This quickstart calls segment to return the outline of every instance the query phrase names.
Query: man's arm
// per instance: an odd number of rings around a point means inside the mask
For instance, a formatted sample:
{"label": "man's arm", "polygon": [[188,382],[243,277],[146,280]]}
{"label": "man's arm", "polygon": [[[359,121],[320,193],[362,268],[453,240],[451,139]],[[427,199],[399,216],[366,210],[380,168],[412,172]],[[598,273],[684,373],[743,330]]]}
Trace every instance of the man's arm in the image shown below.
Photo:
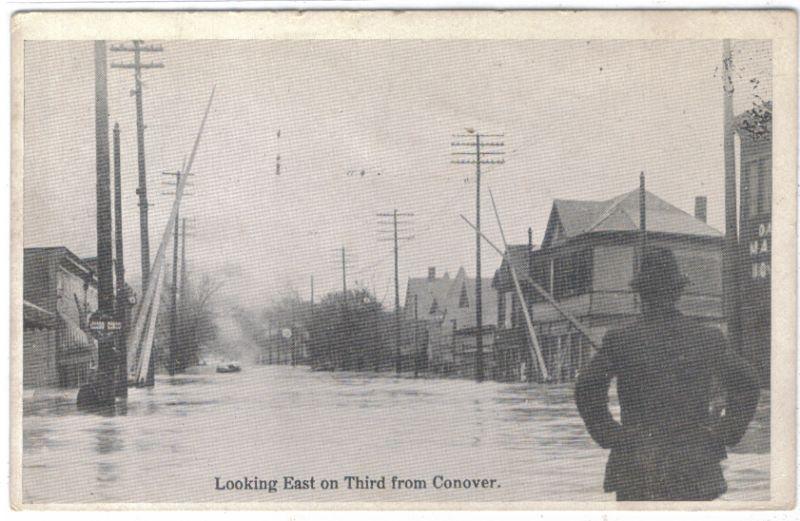
{"label": "man's arm", "polygon": [[611,381],[615,374],[610,353],[613,342],[611,335],[607,335],[604,339],[602,347],[580,374],[576,384],[575,396],[578,411],[584,422],[591,437],[603,448],[611,448],[617,445],[622,434],[622,426],[613,417],[608,406],[608,393]]}
{"label": "man's arm", "polygon": [[726,391],[726,400],[725,411],[718,428],[718,438],[727,446],[736,445],[744,435],[755,414],[760,392],[760,379],[754,367],[738,354],[728,347],[723,338],[723,345],[719,356],[720,378],[722,384]]}

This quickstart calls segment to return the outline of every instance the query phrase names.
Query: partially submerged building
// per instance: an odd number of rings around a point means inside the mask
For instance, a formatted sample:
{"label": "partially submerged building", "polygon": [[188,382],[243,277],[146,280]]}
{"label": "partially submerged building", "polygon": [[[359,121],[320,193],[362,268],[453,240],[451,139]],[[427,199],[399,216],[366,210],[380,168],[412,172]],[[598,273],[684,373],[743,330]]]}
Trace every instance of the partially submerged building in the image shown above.
{"label": "partially submerged building", "polygon": [[65,247],[29,248],[24,249],[23,307],[24,326],[23,337],[23,387],[76,387],[86,382],[97,362],[97,343],[87,332],[87,323],[89,315],[97,310],[97,280],[92,270],[86,263]]}
{"label": "partially submerged building", "polygon": [[[594,343],[599,344],[608,329],[626,326],[636,320],[640,313],[638,294],[629,287],[636,266],[639,237],[639,191],[635,190],[606,201],[554,200],[541,248],[529,251],[526,247],[514,246],[509,257],[517,270],[527,271],[530,277],[588,329]],[[674,251],[681,270],[691,281],[679,304],[680,311],[701,323],[723,327],[721,255],[723,241],[720,233],[705,222],[705,198],[698,199],[699,215],[693,216],[647,191],[645,199],[648,245],[668,248]],[[554,381],[571,381],[594,353],[593,344],[536,291],[524,284],[523,291],[550,379]],[[496,348],[498,354],[496,376],[505,380],[539,379],[536,363],[532,360],[529,336],[507,261],[494,273],[493,286],[497,294],[498,326]]]}

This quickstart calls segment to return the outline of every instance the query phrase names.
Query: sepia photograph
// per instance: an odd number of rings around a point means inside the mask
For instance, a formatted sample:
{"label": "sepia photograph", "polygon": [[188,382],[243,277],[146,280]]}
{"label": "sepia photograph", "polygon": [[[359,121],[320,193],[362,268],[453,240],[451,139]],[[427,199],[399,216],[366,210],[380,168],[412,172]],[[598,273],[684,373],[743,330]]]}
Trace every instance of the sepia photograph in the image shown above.
{"label": "sepia photograph", "polygon": [[[705,502],[714,508],[788,508],[795,503],[795,314],[796,58],[794,14],[778,12],[734,16],[747,31],[644,37],[642,19],[576,12],[558,20],[562,36],[541,37],[522,27],[533,13],[494,13],[489,19],[508,28],[488,37],[475,28],[485,13],[452,14],[462,33],[435,32],[449,13],[275,13],[248,26],[247,17],[174,18],[179,29],[146,30],[148,19],[87,12],[82,34],[65,18],[52,38],[43,28],[66,13],[17,14],[13,24],[14,105],[12,333],[12,498],[15,508],[168,505],[334,508],[337,504],[378,508],[521,508],[539,503],[561,508],[664,502]],[[587,30],[592,15],[620,33]],[[710,14],[673,13],[660,21],[678,27],[680,18]],[[169,25],[169,13],[138,14]]]}

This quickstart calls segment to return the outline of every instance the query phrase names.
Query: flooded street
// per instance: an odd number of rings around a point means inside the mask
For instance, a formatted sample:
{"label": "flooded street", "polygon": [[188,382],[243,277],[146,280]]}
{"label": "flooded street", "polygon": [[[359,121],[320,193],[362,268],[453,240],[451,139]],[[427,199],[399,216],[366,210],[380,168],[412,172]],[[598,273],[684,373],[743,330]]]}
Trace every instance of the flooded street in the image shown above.
{"label": "flooded street", "polygon": [[[572,386],[535,387],[524,384],[476,383],[470,381],[398,378],[387,375],[319,372],[285,366],[246,366],[239,374],[215,374],[212,367],[178,377],[158,377],[155,389],[131,389],[126,414],[103,416],[80,413],[75,408],[75,391],[40,391],[24,396],[23,498],[27,502],[159,502],[370,501],[536,501],[612,500],[614,496],[601,492],[606,453],[591,442],[575,410]],[[741,447],[724,462],[730,490],[725,499],[769,499],[769,408],[767,396]],[[433,477],[497,479],[496,487],[474,490],[433,488]],[[278,490],[216,490],[215,482],[257,477],[262,480],[278,479]],[[387,478],[387,489],[351,490],[344,476]],[[391,477],[426,480],[427,489],[390,490]],[[315,480],[315,489],[283,490],[284,476]],[[321,479],[338,480],[339,490],[321,490]]]}

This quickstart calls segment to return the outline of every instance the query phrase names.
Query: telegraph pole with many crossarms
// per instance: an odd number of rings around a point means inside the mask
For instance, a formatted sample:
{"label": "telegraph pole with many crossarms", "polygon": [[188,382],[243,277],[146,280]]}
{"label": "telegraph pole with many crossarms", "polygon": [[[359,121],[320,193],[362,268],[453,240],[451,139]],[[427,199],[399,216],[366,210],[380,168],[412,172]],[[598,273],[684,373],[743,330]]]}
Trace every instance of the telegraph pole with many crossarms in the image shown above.
{"label": "telegraph pole with many crossarms", "polygon": [[494,159],[484,159],[484,156],[501,156],[505,153],[499,150],[505,144],[498,139],[504,138],[502,134],[492,134],[470,133],[454,135],[455,141],[450,144],[457,150],[452,152],[452,156],[469,156],[469,159],[454,159],[450,162],[457,164],[474,164],[476,169],[476,277],[475,281],[476,313],[476,380],[481,382],[484,378],[483,341],[482,296],[480,215],[481,173],[481,165],[494,164],[504,164],[503,158]]}
{"label": "telegraph pole with many crossarms", "polygon": [[393,221],[381,221],[377,224],[382,225],[392,224],[392,230],[379,229],[379,233],[392,233],[392,238],[379,238],[380,241],[393,241],[394,267],[395,305],[395,365],[396,373],[400,374],[402,370],[401,331],[399,285],[399,241],[404,240],[410,240],[414,238],[413,236],[398,236],[398,227],[408,223],[408,221],[398,221],[398,217],[413,217],[414,213],[400,213],[396,209],[391,213],[378,213],[377,217],[391,217]]}
{"label": "telegraph pole with many crossarms", "polygon": [[[111,45],[111,52],[128,52],[133,53],[133,63],[112,63],[110,68],[133,69],[135,82],[132,93],[135,97],[137,125],[137,150],[139,185],[136,191],[139,197],[140,217],[141,267],[143,295],[149,283],[150,269],[150,262],[148,216],[148,210],[144,138],[144,130],[142,98],[142,69],[163,68],[163,64],[155,62],[142,63],[140,55],[144,52],[162,52],[163,48],[159,45],[145,45],[139,40],[134,40],[131,45]],[[154,357],[151,357],[146,385],[150,386],[154,385]]]}

